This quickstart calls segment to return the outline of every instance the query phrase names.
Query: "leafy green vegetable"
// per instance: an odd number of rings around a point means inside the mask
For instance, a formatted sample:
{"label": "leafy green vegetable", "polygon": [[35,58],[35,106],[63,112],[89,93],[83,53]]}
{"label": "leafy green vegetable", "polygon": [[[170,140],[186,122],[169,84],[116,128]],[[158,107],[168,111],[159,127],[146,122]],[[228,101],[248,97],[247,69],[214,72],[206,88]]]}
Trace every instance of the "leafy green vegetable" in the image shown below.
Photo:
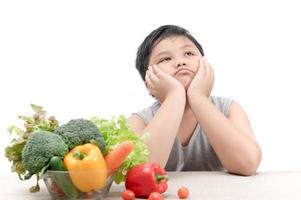
{"label": "leafy green vegetable", "polygon": [[144,140],[149,136],[145,134],[141,137],[137,136],[129,127],[126,120],[125,116],[122,115],[118,117],[117,122],[114,117],[110,120],[102,119],[96,117],[92,117],[90,120],[98,127],[104,138],[106,146],[105,149],[104,154],[115,148],[119,144],[124,141],[132,141],[134,145],[134,149],[129,155],[117,172],[114,180],[117,184],[121,182],[125,181],[125,177],[129,169],[138,164],[146,162],[148,158],[148,150]]}
{"label": "leafy green vegetable", "polygon": [[[134,166],[148,161],[148,150],[145,141],[148,136],[146,133],[141,137],[137,136],[128,126],[125,116],[120,115],[117,119],[113,118],[110,120],[93,117],[90,121],[97,127],[97,134],[102,134],[103,138],[100,138],[102,153],[105,155],[111,150],[118,146],[122,141],[133,141],[134,149],[130,154],[116,173],[115,178],[115,183],[119,183],[124,181],[128,170]],[[17,173],[21,180],[29,179],[31,174],[35,173],[37,171],[28,171],[22,161],[22,152],[32,135],[37,132],[45,132],[54,132],[59,126],[59,124],[55,117],[46,118],[46,111],[43,110],[43,107],[31,104],[34,114],[29,116],[19,116],[19,119],[24,120],[24,127],[12,126],[8,127],[8,132],[15,135],[15,136],[10,145],[5,150],[5,155],[12,164],[11,171]],[[37,182],[37,185],[31,188],[30,192],[35,192],[39,191],[39,186]],[[37,180],[39,180],[39,173],[36,173]],[[96,138],[87,138],[90,140]],[[85,143],[88,140],[84,140]]]}
{"label": "leafy green vegetable", "polygon": [[21,180],[20,174],[21,175],[26,173],[26,171],[22,162],[22,156],[21,158],[23,147],[25,146],[26,142],[26,140],[24,139],[20,139],[16,141],[15,141],[12,146],[10,146],[6,147],[5,151],[5,155],[11,163],[13,161],[11,169],[13,173],[14,172],[18,173],[18,174]]}
{"label": "leafy green vegetable", "polygon": [[[22,161],[22,153],[23,149],[26,144],[28,139],[34,132],[39,131],[46,131],[53,132],[59,125],[57,120],[52,116],[48,118],[46,116],[46,111],[43,110],[43,107],[37,105],[31,104],[34,114],[29,116],[17,116],[24,121],[24,127],[20,128],[16,125],[11,126],[7,129],[10,134],[14,134],[15,136],[10,145],[5,148],[5,155],[9,161],[13,163],[11,167],[12,172],[16,172],[21,180],[28,178],[24,175],[26,174],[26,170]],[[37,187],[31,189],[34,192],[39,191]]]}

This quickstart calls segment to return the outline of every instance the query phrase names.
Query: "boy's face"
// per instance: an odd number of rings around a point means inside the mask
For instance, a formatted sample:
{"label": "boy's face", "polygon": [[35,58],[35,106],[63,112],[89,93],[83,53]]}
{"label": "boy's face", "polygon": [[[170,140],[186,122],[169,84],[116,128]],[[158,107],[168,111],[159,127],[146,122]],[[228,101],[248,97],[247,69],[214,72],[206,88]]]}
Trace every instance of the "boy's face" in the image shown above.
{"label": "boy's face", "polygon": [[193,42],[184,36],[172,36],[164,39],[154,46],[150,56],[149,65],[156,65],[163,71],[167,73],[177,79],[184,87],[187,90],[191,82],[198,70],[200,60],[202,56],[200,52]]}

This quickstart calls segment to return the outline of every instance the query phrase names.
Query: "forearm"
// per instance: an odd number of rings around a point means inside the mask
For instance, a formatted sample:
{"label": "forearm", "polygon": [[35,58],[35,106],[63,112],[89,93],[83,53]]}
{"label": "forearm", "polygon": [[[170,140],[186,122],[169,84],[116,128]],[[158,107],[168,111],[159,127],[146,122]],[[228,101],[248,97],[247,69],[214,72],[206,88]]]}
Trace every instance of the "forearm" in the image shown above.
{"label": "forearm", "polygon": [[161,105],[159,109],[152,120],[148,124],[143,131],[145,133],[149,133],[150,136],[146,143],[150,151],[149,158],[150,161],[158,162],[161,166],[165,166],[166,164],[171,150],[176,136],[181,122],[185,106],[186,100],[185,96],[177,95],[179,94],[175,94],[167,97]]}
{"label": "forearm", "polygon": [[251,138],[233,125],[230,120],[221,113],[210,101],[207,97],[197,94],[189,95],[189,103],[196,117],[198,122],[201,126],[205,133],[209,141],[226,170],[230,172],[245,175],[250,175],[255,172],[259,164],[261,155],[260,149],[256,142]]}

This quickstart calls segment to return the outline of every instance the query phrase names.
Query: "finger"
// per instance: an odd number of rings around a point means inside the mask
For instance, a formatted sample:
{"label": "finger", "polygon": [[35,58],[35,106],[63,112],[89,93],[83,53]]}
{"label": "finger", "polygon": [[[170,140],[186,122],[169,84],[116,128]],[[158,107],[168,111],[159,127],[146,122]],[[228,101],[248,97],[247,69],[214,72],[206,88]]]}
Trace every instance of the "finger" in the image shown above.
{"label": "finger", "polygon": [[214,70],[211,64],[208,63],[209,68],[210,72],[209,75],[210,73],[209,78],[209,91],[211,92],[213,88],[215,76],[214,75]]}
{"label": "finger", "polygon": [[205,66],[206,70],[206,76],[210,78],[211,76],[211,70],[209,62],[208,63],[207,59],[204,59]]}
{"label": "finger", "polygon": [[150,78],[150,77],[149,73],[150,75],[149,71],[149,69],[146,73],[145,79],[146,83],[146,84],[148,88],[149,89],[153,88],[153,84]]}
{"label": "finger", "polygon": [[202,60],[202,65],[204,69],[205,71],[206,69],[205,73],[207,70],[207,68],[206,64],[207,66],[207,61],[205,57],[203,57]]}
{"label": "finger", "polygon": [[153,73],[153,66],[150,65],[148,68],[149,71]]}
{"label": "finger", "polygon": [[205,62],[207,60],[205,56],[202,56],[201,59]]}
{"label": "finger", "polygon": [[[211,73],[211,77],[210,75],[211,79],[211,85],[213,88],[213,86],[215,79],[215,75],[213,66],[209,64]],[[211,87],[211,89],[212,89],[212,88]]]}
{"label": "finger", "polygon": [[211,75],[211,76],[214,80],[215,74],[214,69],[212,65],[210,64],[209,64]]}
{"label": "finger", "polygon": [[208,67],[208,74],[210,78],[210,80],[214,78],[214,69],[212,65],[207,61],[206,62],[206,63]]}
{"label": "finger", "polygon": [[146,87],[149,92],[150,95],[150,90],[148,82],[147,82],[145,78],[145,82],[144,82]]}
{"label": "finger", "polygon": [[199,63],[199,67],[198,72],[200,75],[201,73],[206,74],[206,70],[205,61],[203,58],[201,58]]}
{"label": "finger", "polygon": [[161,79],[165,76],[165,72],[164,72],[161,70],[160,69],[157,65],[154,65],[153,68],[154,72],[159,79]]}
{"label": "finger", "polygon": [[151,65],[152,72],[155,74],[157,74],[158,70],[158,66],[157,65],[153,65],[152,67]]}
{"label": "finger", "polygon": [[157,83],[159,80],[156,74],[155,74],[153,66],[150,66],[149,73],[149,77],[152,82],[153,83]]}
{"label": "finger", "polygon": [[146,73],[145,78],[145,82],[148,84],[151,82],[149,76],[149,70],[147,70]]}

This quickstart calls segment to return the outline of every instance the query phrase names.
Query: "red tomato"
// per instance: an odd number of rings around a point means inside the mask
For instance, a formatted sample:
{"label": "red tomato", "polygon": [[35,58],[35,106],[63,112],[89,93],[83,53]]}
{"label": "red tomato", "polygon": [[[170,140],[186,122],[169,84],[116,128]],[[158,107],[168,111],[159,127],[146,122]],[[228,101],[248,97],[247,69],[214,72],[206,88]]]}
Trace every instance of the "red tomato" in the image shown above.
{"label": "red tomato", "polygon": [[181,200],[182,199],[188,198],[189,194],[189,192],[188,188],[184,187],[180,187],[178,190],[178,196]]}
{"label": "red tomato", "polygon": [[54,181],[51,186],[52,186],[51,189],[56,195],[56,196],[60,198],[60,197],[64,197],[65,194],[64,193]]}
{"label": "red tomato", "polygon": [[161,193],[157,192],[154,192],[150,193],[150,194],[148,198],[148,200],[164,200],[163,195]]}
{"label": "red tomato", "polygon": [[124,193],[123,191],[121,195],[123,200],[134,200],[135,199],[135,195],[133,191],[129,190],[125,190]]}

